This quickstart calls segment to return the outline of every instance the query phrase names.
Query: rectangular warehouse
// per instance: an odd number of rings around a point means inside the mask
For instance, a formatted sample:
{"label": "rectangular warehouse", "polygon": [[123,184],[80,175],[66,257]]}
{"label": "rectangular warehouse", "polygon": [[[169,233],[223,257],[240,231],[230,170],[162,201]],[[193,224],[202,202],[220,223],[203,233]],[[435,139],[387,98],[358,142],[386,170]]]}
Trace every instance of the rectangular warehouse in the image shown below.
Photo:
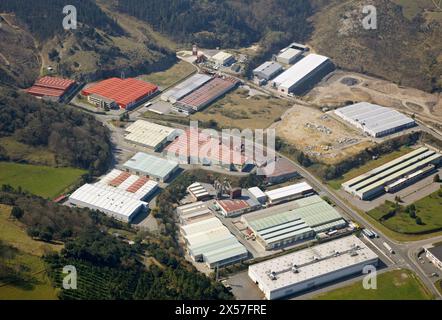
{"label": "rectangular warehouse", "polygon": [[258,243],[268,250],[283,247],[306,239],[313,238],[316,234],[345,227],[347,223],[339,213],[331,206],[317,195],[294,201],[295,209],[276,213],[273,209],[267,209],[243,216],[242,221],[255,236]]}
{"label": "rectangular warehouse", "polygon": [[47,98],[51,100],[57,101],[61,101],[64,97],[73,91],[76,86],[76,82],[72,80],[53,77],[46,76],[37,80],[32,87],[26,90],[26,92],[36,97],[43,98]]}
{"label": "rectangular warehouse", "polygon": [[85,184],[74,192],[69,198],[69,201],[71,205],[82,208],[88,208],[92,210],[96,210],[116,219],[125,222],[131,222],[134,217],[140,212],[146,209],[147,203],[139,200],[132,196],[129,192],[110,186],[102,184]]}
{"label": "rectangular warehouse", "polygon": [[174,140],[179,134],[179,130],[142,120],[137,120],[137,121],[125,129],[126,133],[125,140],[132,143],[145,147],[154,151],[157,151],[163,147],[166,143]]}
{"label": "rectangular warehouse", "polygon": [[234,78],[228,77],[223,78],[215,78],[205,84],[199,88],[183,98],[178,101],[175,107],[179,109],[181,105],[182,106],[190,108],[195,112],[199,111],[211,103],[219,98],[226,93],[234,89],[240,82]]}
{"label": "rectangular warehouse", "polygon": [[212,79],[213,78],[209,76],[204,74],[195,74],[189,78],[174,87],[160,96],[163,101],[168,101],[172,103],[175,103],[182,98],[191,93]]}
{"label": "rectangular warehouse", "polygon": [[303,52],[303,51],[297,49],[291,48],[287,48],[277,56],[276,59],[278,62],[286,64],[292,64],[298,60],[301,56]]}
{"label": "rectangular warehouse", "polygon": [[385,136],[416,126],[416,122],[411,118],[408,117],[393,109],[365,102],[354,104],[335,110],[335,114],[344,120],[366,133],[376,138]]}
{"label": "rectangular warehouse", "polygon": [[227,66],[235,62],[235,59],[233,55],[232,54],[221,51],[211,57],[211,60],[218,65]]}
{"label": "rectangular warehouse", "polygon": [[144,102],[146,100],[153,94],[157,92],[158,88],[156,85],[140,80],[133,78],[122,79],[118,78],[109,78],[111,79],[104,80],[98,83],[85,88],[82,92],[83,95],[88,97],[92,95],[94,100],[90,102],[101,104],[97,101],[94,101],[100,97],[104,99],[114,101],[120,108],[129,109],[138,103]]}
{"label": "rectangular warehouse", "polygon": [[328,57],[315,54],[310,54],[295,64],[290,68],[281,74],[273,80],[273,85],[277,88],[280,93],[286,94],[293,93],[291,94],[301,95],[307,91],[323,78],[327,74],[334,70],[334,66]]}
{"label": "rectangular warehouse", "polygon": [[151,155],[145,153],[139,152],[133,157],[122,165],[125,171],[134,173],[134,174],[148,177],[156,181],[163,182],[167,181],[176,173],[179,168],[178,163],[161,158]]}
{"label": "rectangular warehouse", "polygon": [[254,76],[255,76],[259,79],[271,80],[272,79],[282,72],[283,70],[282,66],[278,63],[274,61],[267,61],[255,69],[253,71]]}
{"label": "rectangular warehouse", "polygon": [[202,202],[193,203],[181,206],[177,208],[177,213],[179,217],[180,222],[182,225],[186,225],[206,220],[214,217],[212,210],[210,210],[206,203]]}
{"label": "rectangular warehouse", "polygon": [[250,266],[248,273],[251,280],[255,282],[268,300],[278,299],[317,287],[343,278],[349,276],[361,273],[366,266],[377,266],[379,261],[378,257],[368,246],[355,236],[350,236],[341,239],[322,244]]}
{"label": "rectangular warehouse", "polygon": [[442,155],[426,147],[422,147],[407,154],[385,164],[362,175],[348,181],[342,184],[343,189],[347,192],[363,200],[369,200],[389,190],[388,187],[396,187],[393,183],[411,175],[411,178],[415,178],[412,174],[426,168],[430,165],[438,166],[442,160]]}
{"label": "rectangular warehouse", "polygon": [[276,204],[296,199],[301,198],[307,195],[314,193],[313,189],[306,181],[301,183],[295,184],[288,186],[268,191],[265,192],[266,195],[270,204]]}
{"label": "rectangular warehouse", "polygon": [[200,262],[205,262],[208,267],[212,269],[241,261],[248,257],[248,253],[246,249],[230,232],[221,222],[219,219],[214,217],[215,218],[208,219],[188,225],[181,226],[181,232],[184,236],[188,251],[193,260]]}

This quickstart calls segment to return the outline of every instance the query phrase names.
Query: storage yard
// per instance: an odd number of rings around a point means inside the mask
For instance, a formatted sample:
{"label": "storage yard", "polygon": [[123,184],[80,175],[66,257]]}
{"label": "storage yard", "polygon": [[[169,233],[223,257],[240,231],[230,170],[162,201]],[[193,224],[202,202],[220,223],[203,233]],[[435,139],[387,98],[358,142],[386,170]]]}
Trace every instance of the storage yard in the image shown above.
{"label": "storage yard", "polygon": [[136,144],[154,151],[160,150],[166,143],[174,140],[179,134],[179,130],[142,120],[139,120],[129,126],[125,130],[126,134],[125,136],[125,140],[132,143]]}
{"label": "storage yard", "polygon": [[256,264],[249,267],[248,275],[253,282],[255,282],[268,300],[278,299],[299,293],[306,290],[314,288],[344,277],[362,273],[363,268],[368,265],[376,267],[379,259],[377,255],[359,239],[354,236],[350,236],[344,238],[299,251],[261,263]]}
{"label": "storage yard", "polygon": [[335,110],[335,114],[352,125],[369,135],[376,138],[382,137],[411,128],[416,126],[416,122],[412,119],[402,114],[395,110],[364,102],[340,108]]}
{"label": "storage yard", "polygon": [[288,211],[276,212],[270,209],[266,209],[248,214],[242,216],[241,220],[256,238],[257,242],[267,250],[271,250],[280,248],[297,243],[304,240],[313,239],[317,234],[346,227],[347,223],[343,217],[332,207],[318,196],[314,195],[292,202],[295,208]]}
{"label": "storage yard", "polygon": [[32,87],[26,90],[27,93],[39,98],[43,98],[60,102],[67,95],[73,92],[78,83],[72,80],[53,77],[46,76],[37,80]]}
{"label": "storage yard", "polygon": [[386,192],[394,192],[407,185],[413,183],[433,171],[436,167],[440,165],[442,159],[442,155],[426,147],[422,147],[409,153],[355,178],[348,181],[342,184],[344,190],[362,200],[369,200]]}
{"label": "storage yard", "polygon": [[358,153],[366,148],[375,145],[371,140],[356,129],[352,128],[315,108],[303,106],[298,104],[291,109],[283,116],[281,121],[275,124],[277,135],[279,136],[309,156],[322,161],[328,164],[338,163],[343,160]]}
{"label": "storage yard", "polygon": [[145,101],[152,95],[157,92],[158,88],[156,85],[133,78],[122,79],[118,78],[111,78],[89,86],[82,91],[82,94],[87,97],[89,102],[99,107],[103,108],[105,107],[112,108],[116,106],[123,109],[129,109],[133,107],[137,104]]}

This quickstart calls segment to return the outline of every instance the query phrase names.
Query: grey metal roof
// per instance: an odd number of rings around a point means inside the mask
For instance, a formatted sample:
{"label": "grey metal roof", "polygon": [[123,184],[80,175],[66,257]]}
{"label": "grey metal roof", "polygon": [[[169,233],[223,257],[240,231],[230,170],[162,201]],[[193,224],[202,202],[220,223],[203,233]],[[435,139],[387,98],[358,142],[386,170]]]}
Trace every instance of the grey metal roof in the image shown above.
{"label": "grey metal roof", "polygon": [[157,177],[164,178],[168,175],[174,170],[178,167],[178,163],[151,155],[145,153],[139,152],[132,158],[125,163],[123,167],[136,171],[141,172],[147,175]]}
{"label": "grey metal roof", "polygon": [[176,101],[182,98],[200,87],[204,84],[211,80],[210,76],[203,74],[195,74],[166,92],[162,96],[163,99],[171,99]]}
{"label": "grey metal roof", "polygon": [[274,61],[267,61],[258,67],[252,72],[257,73],[262,73],[266,75],[268,77],[272,76],[274,73],[279,71],[282,70],[282,66],[278,63]]}

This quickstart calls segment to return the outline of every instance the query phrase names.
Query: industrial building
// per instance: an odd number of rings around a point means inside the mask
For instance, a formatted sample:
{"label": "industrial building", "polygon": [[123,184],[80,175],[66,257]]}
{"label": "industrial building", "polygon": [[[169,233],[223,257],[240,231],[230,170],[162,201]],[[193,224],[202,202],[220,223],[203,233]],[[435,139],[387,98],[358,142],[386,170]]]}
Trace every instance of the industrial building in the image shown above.
{"label": "industrial building", "polygon": [[294,209],[277,213],[272,209],[266,209],[253,213],[242,216],[241,220],[254,235],[258,243],[268,250],[279,248],[307,239],[311,239],[317,234],[338,229],[345,227],[347,223],[339,213],[330,205],[318,196],[315,195],[294,201]]}
{"label": "industrial building", "polygon": [[262,204],[266,203],[267,199],[267,197],[265,193],[258,187],[251,187],[253,188],[249,188],[248,191],[258,202]]}
{"label": "industrial building", "polygon": [[273,161],[268,162],[262,167],[258,168],[257,174],[264,177],[265,182],[269,184],[277,184],[299,176],[297,169],[292,162],[285,158],[278,157]]}
{"label": "industrial building", "polygon": [[245,213],[257,210],[261,208],[261,203],[256,199],[249,194],[247,190],[242,190],[241,197],[235,198],[232,195],[231,199],[220,199],[216,200],[217,207],[219,208],[222,214],[226,217],[233,217],[238,216]]}
{"label": "industrial building", "polygon": [[201,110],[225,94],[237,87],[239,83],[237,79],[230,77],[216,77],[211,80],[200,87],[196,90],[179,100],[174,106],[174,110],[184,113],[192,112],[197,112]]}
{"label": "industrial building", "polygon": [[83,208],[88,208],[92,210],[96,210],[116,219],[125,222],[131,222],[136,215],[146,209],[147,203],[137,199],[135,197],[131,196],[129,192],[108,185],[100,184],[85,184],[74,192],[69,198],[69,203],[73,206]]}
{"label": "industrial building", "polygon": [[208,219],[188,225],[181,226],[181,232],[185,240],[187,247],[187,251],[194,261],[206,263],[207,266],[212,269],[224,266],[244,260],[248,257],[248,253],[246,249],[230,232],[221,222],[218,218],[214,217],[215,218]]}
{"label": "industrial building", "polygon": [[59,102],[65,97],[74,91],[76,87],[76,82],[72,80],[46,76],[37,80],[32,87],[26,90],[27,93],[39,98],[42,98]]}
{"label": "industrial building", "polygon": [[89,102],[100,107],[107,104],[111,101],[114,101],[120,108],[129,109],[140,103],[144,102],[155,93],[159,90],[156,85],[140,80],[132,78],[123,79],[117,78],[110,78],[83,89],[82,94],[88,98]]}
{"label": "industrial building", "polygon": [[334,70],[334,66],[330,59],[324,56],[315,54],[309,54],[308,56],[302,59],[273,80],[273,86],[276,87],[279,92],[285,94],[290,94],[301,95],[307,91],[323,78],[327,74]]}
{"label": "industrial building", "polygon": [[284,64],[292,64],[294,63],[302,57],[303,51],[297,49],[291,48],[286,48],[276,57],[276,61],[277,61]]}
{"label": "industrial building", "polygon": [[206,220],[214,217],[212,210],[210,210],[207,204],[202,201],[197,202],[181,206],[177,208],[177,213],[181,224],[186,225]]}
{"label": "industrial building", "polygon": [[228,66],[234,63],[235,61],[235,59],[233,55],[232,54],[221,51],[211,57],[211,60],[216,64],[222,66]]}
{"label": "industrial building", "polygon": [[369,200],[386,192],[394,192],[407,185],[416,181],[429,173],[441,163],[442,159],[442,155],[426,147],[422,147],[407,154],[387,163],[364,174],[348,181],[342,184],[343,189],[347,192],[357,197],[362,200]]}
{"label": "industrial building", "polygon": [[122,166],[125,171],[141,176],[145,176],[156,181],[163,182],[167,182],[179,169],[178,163],[141,152],[139,152]]}
{"label": "industrial building", "polygon": [[375,138],[382,137],[416,126],[416,122],[411,118],[408,117],[393,109],[365,102],[361,102],[335,110],[335,114],[344,120],[366,133]]}
{"label": "industrial building", "polygon": [[255,69],[253,71],[254,76],[261,80],[262,79],[266,80],[268,81],[272,79],[282,72],[283,70],[282,66],[278,63],[274,61],[267,61]]}
{"label": "industrial building", "polygon": [[265,192],[269,203],[273,205],[276,204],[292,200],[301,198],[314,193],[314,189],[306,182],[295,184],[280,188],[268,191]]}
{"label": "industrial building", "polygon": [[378,257],[368,246],[355,236],[350,236],[322,244],[250,266],[248,272],[250,279],[255,282],[268,300],[278,299],[298,293],[350,276],[362,273],[365,266],[377,266],[379,261]]}
{"label": "industrial building", "polygon": [[150,122],[143,120],[138,120],[125,129],[126,134],[124,139],[127,141],[155,151],[162,149],[167,143],[172,141],[180,134],[179,130],[160,125]]}
{"label": "industrial building", "polygon": [[189,78],[174,87],[161,95],[161,99],[168,102],[175,103],[182,98],[196,90],[212,79],[213,78],[209,76],[204,74],[195,74]]}
{"label": "industrial building", "polygon": [[200,183],[198,182],[196,182],[192,184],[187,188],[187,191],[191,196],[194,201],[200,201],[207,200],[212,197],[211,196],[207,189]]}
{"label": "industrial building", "polygon": [[426,256],[433,264],[433,265],[442,270],[442,247],[440,244],[439,246],[435,246],[424,248],[426,255]]}

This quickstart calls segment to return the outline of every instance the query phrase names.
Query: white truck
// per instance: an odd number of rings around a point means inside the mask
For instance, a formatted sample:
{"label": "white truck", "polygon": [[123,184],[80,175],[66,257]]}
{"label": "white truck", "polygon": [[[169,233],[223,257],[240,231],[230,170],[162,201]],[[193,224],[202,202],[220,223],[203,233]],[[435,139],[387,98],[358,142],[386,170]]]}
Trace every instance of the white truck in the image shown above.
{"label": "white truck", "polygon": [[392,246],[390,246],[385,242],[384,241],[383,246],[392,254],[394,254],[395,253],[393,249],[390,247]]}

